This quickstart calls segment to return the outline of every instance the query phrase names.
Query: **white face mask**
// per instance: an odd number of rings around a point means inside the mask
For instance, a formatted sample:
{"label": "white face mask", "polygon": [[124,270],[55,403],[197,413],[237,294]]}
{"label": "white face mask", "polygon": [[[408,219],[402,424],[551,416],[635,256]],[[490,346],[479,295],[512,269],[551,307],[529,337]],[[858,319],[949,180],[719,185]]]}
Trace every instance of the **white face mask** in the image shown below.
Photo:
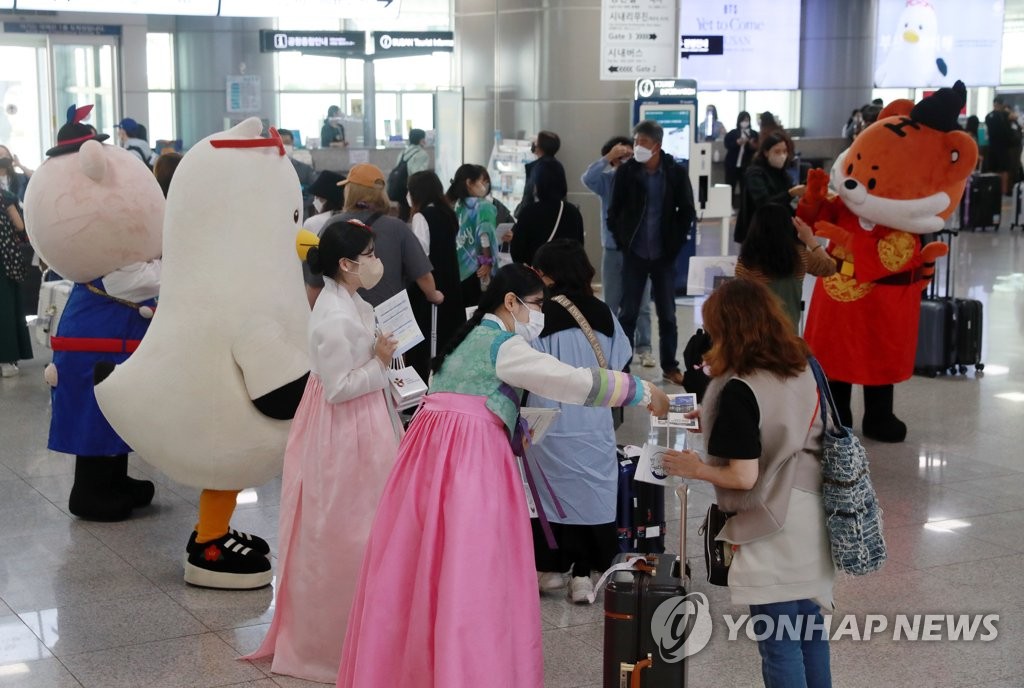
{"label": "white face mask", "polygon": [[325,205],[325,200],[316,196],[313,200],[313,206],[317,213],[322,213]]}
{"label": "white face mask", "polygon": [[290,144],[284,144],[283,147],[285,151],[286,156],[291,156],[293,152],[294,148],[294,146]]}
{"label": "white face mask", "polygon": [[742,122],[739,127],[743,130],[749,130],[750,126],[750,122]]}
{"label": "white face mask", "polygon": [[359,266],[359,272],[355,273],[351,273],[357,275],[360,285],[364,289],[371,289],[378,284],[383,276],[384,271],[384,267],[380,259],[376,257],[363,256],[361,261],[351,261]]}
{"label": "white face mask", "polygon": [[788,155],[784,153],[782,154],[775,154],[769,155],[768,160],[769,164],[773,167],[777,169],[783,169],[786,163]]}
{"label": "white face mask", "polygon": [[340,124],[343,122],[343,118],[340,116],[329,117],[329,122],[332,124]]}
{"label": "white face mask", "polygon": [[413,201],[410,193],[407,193],[406,197],[406,201],[407,205],[411,208],[413,205]]}
{"label": "white face mask", "polygon": [[633,158],[639,163],[643,164],[649,161],[653,156],[653,151],[643,146],[638,145],[634,147]]}
{"label": "white face mask", "polygon": [[539,337],[544,328],[545,322],[545,317],[544,313],[529,308],[522,299],[516,298],[526,308],[529,315],[529,321],[525,323],[518,320],[512,311],[515,333],[521,336],[528,342],[533,340]]}

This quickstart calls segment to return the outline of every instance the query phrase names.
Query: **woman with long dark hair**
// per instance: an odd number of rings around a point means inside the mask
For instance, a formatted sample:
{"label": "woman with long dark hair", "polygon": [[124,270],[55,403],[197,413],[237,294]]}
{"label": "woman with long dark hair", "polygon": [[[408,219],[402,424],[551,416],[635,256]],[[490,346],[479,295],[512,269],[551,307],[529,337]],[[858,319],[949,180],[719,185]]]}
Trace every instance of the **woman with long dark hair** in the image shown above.
{"label": "woman with long dark hair", "polygon": [[564,403],[598,406],[646,405],[656,413],[667,410],[667,398],[661,390],[635,376],[596,367],[575,368],[532,348],[529,343],[544,329],[544,283],[534,270],[515,263],[497,272],[472,318],[435,360],[431,387],[400,446],[399,455],[374,519],[358,592],[349,621],[338,685],[347,688],[374,686],[415,686],[419,688],[478,688],[482,686],[543,686],[540,608],[531,542],[530,520],[516,455],[527,436],[517,418],[524,389]]}
{"label": "woman with long dark hair", "polygon": [[459,229],[456,241],[464,306],[469,307],[476,306],[480,300],[481,293],[490,280],[496,267],[495,257],[499,243],[495,235],[497,214],[495,206],[484,199],[489,192],[489,186],[479,165],[466,163],[457,169],[447,193],[448,199],[454,206],[459,222]]}
{"label": "woman with long dark hair", "polygon": [[[434,172],[429,170],[415,173],[408,178],[408,201],[410,208],[412,230],[423,247],[432,265],[435,287],[446,296],[443,303],[438,306],[437,341],[442,346],[464,325],[466,318],[462,297],[458,258],[455,247],[459,226],[458,219],[445,194],[440,180]],[[431,306],[419,289],[410,287],[408,291],[414,314],[422,332],[431,333]],[[426,340],[405,354],[405,362],[414,367],[424,381],[428,379],[430,363],[430,343]]]}
{"label": "woman with long dark hair", "polygon": [[733,188],[734,207],[738,205],[742,191],[742,181],[745,172],[758,149],[758,132],[751,127],[751,117],[748,111],[743,111],[738,114],[736,128],[726,134],[724,140],[726,154],[724,162],[726,182]]}
{"label": "woman with long dark hair", "polygon": [[786,169],[793,161],[794,153],[792,141],[786,133],[780,129],[768,134],[761,132],[758,151],[744,176],[742,199],[734,232],[735,242],[742,243],[746,235],[751,219],[758,208],[772,203],[786,205],[791,202],[793,185]]}
{"label": "woman with long dark hair", "polygon": [[[699,412],[701,431],[706,437],[706,457],[691,450],[667,453],[663,465],[669,474],[714,485],[718,507],[731,515],[720,532],[711,534],[733,550],[733,559],[727,576],[733,605],[749,605],[758,639],[764,686],[806,686],[816,688],[831,686],[828,634],[821,615],[822,606],[830,614],[835,568],[831,556],[821,492],[821,463],[824,431],[816,382],[808,361],[809,347],[789,326],[779,303],[765,287],[751,280],[733,280],[715,289],[702,307],[704,326],[714,345],[703,357],[713,376]],[[764,632],[789,627],[797,634]]]}
{"label": "woman with long dark hair", "polygon": [[279,531],[275,617],[262,644],[249,658],[273,656],[271,671],[325,683],[336,676],[350,607],[373,514],[396,456],[400,429],[390,407],[388,370],[397,341],[376,331],[374,312],[357,291],[372,288],[384,273],[380,260],[375,256],[373,230],[357,220],[331,222],[324,228],[318,247],[310,248],[306,260],[313,273],[323,274],[325,284],[314,305],[308,328],[311,371],[289,434],[284,462]]}
{"label": "woman with long dark hair", "polygon": [[736,268],[736,277],[750,279],[764,284],[780,299],[783,309],[795,328],[799,328],[804,275],[809,274],[820,277],[828,277],[836,272],[836,263],[816,240],[811,227],[791,213],[788,207],[776,204],[769,204],[756,210],[749,227],[748,233],[741,246]]}
{"label": "woman with long dark hair", "polygon": [[545,165],[537,167],[534,173],[534,198],[532,203],[523,207],[512,230],[513,237],[510,243],[511,256],[515,262],[531,264],[536,250],[550,240],[559,239],[571,239],[583,244],[584,238],[583,216],[575,205],[567,201],[567,183],[561,166]]}

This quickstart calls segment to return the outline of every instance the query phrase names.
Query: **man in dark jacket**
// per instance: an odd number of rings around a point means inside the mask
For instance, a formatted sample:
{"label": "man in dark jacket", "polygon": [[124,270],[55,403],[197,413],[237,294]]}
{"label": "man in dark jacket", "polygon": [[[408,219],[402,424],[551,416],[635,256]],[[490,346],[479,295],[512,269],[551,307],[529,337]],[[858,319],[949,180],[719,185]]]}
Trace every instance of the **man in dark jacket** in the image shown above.
{"label": "man in dark jacket", "polygon": [[606,224],[624,255],[622,280],[623,290],[619,316],[626,335],[633,341],[640,304],[647,279],[651,279],[651,291],[659,321],[660,361],[665,380],[681,386],[683,377],[676,356],[678,338],[675,301],[675,264],[678,253],[687,240],[696,212],[687,168],[662,151],[663,129],[658,123],[645,119],[634,128],[634,157],[616,171]]}
{"label": "man in dark jacket", "polygon": [[[520,211],[537,200],[536,188],[541,170],[545,170],[547,179],[559,178],[566,180],[563,165],[555,157],[560,148],[560,137],[555,132],[544,130],[539,132],[531,146],[531,153],[538,155],[537,159],[525,165],[526,177],[523,196],[514,213],[518,219]],[[567,182],[562,184],[567,186]]]}

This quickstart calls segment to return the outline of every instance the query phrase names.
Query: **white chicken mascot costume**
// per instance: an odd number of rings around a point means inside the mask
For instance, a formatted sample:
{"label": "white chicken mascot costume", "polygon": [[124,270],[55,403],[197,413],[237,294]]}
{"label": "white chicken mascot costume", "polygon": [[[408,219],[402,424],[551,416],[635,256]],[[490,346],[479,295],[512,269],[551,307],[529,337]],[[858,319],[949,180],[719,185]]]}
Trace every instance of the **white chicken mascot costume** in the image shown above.
{"label": "white chicken mascot costume", "polygon": [[262,539],[229,528],[239,490],[266,482],[280,473],[290,423],[302,395],[309,369],[305,331],[309,312],[295,247],[302,206],[300,186],[276,129],[263,139],[261,120],[252,117],[233,128],[200,141],[181,159],[168,194],[163,247],[163,277],[159,306],[146,338],[127,363],[97,371],[96,397],[104,415],[140,456],[176,481],[201,489],[198,523],[186,547],[185,581],[198,586],[226,589],[252,589],[272,582],[268,543]]}
{"label": "white chicken mascot costume", "polygon": [[880,88],[895,87],[935,87],[951,85],[947,64],[940,54],[941,38],[937,13],[928,0],[907,0],[906,5],[901,13],[884,61],[876,70],[875,85]]}

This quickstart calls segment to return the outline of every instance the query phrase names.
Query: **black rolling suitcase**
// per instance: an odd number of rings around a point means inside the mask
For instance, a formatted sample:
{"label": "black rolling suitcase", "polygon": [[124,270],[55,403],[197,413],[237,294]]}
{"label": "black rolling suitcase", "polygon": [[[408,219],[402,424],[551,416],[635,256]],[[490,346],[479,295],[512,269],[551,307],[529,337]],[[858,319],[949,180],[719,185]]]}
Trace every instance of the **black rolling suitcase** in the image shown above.
{"label": "black rolling suitcase", "polygon": [[932,377],[945,374],[966,373],[972,364],[979,373],[985,368],[981,360],[983,309],[980,301],[969,299],[957,299],[952,296],[953,266],[956,260],[955,247],[955,232],[943,233],[938,236],[945,238],[950,246],[945,272],[945,290],[943,296],[939,295],[937,282],[933,280],[922,300],[914,370],[916,374]]}
{"label": "black rolling suitcase", "polygon": [[962,223],[962,228],[972,230],[992,228],[997,231],[1001,222],[1002,194],[1001,179],[998,174],[979,174],[975,173],[969,178],[961,205]]}
{"label": "black rolling suitcase", "polygon": [[[687,661],[685,657],[676,657],[669,651],[671,662],[663,656],[664,638],[655,637],[656,629],[653,618],[661,605],[675,598],[682,604],[689,580],[689,568],[685,562],[687,489],[684,485],[676,490],[681,506],[680,555],[628,553],[617,555],[615,565],[630,563],[632,568],[615,572],[611,575],[604,594],[605,613],[603,679],[603,688],[683,688],[686,684]],[[690,629],[662,624],[662,629],[669,629],[675,642],[682,642],[674,634]]]}
{"label": "black rolling suitcase", "polygon": [[619,548],[619,552],[663,552],[665,548],[665,492],[662,486],[636,481],[635,476],[639,449],[631,456],[622,445],[617,447],[618,473],[618,495],[616,520]]}
{"label": "black rolling suitcase", "polygon": [[953,299],[956,310],[956,363],[961,374],[965,374],[970,366],[974,366],[977,371],[984,370],[984,365],[981,360],[983,313],[983,306],[980,301],[969,299]]}

